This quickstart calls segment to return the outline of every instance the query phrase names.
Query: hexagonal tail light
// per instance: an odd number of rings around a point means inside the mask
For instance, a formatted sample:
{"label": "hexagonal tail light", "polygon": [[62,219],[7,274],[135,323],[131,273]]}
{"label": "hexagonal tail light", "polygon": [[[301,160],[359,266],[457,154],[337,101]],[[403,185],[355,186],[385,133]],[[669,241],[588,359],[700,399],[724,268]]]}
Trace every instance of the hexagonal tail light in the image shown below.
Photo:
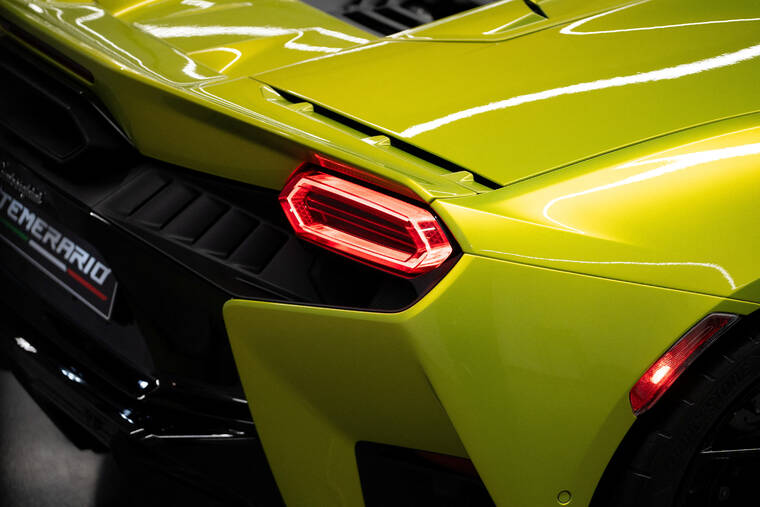
{"label": "hexagonal tail light", "polygon": [[299,237],[343,255],[400,276],[411,277],[431,271],[441,265],[453,252],[453,248],[440,223],[430,211],[393,196],[318,169],[305,169],[295,173],[288,182],[279,197],[284,212]]}

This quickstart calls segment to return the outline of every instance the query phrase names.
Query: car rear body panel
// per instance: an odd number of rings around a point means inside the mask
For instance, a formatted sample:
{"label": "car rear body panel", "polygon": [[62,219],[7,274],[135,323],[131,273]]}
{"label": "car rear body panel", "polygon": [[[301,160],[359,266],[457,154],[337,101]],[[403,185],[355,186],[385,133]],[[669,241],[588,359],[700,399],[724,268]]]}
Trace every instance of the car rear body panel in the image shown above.
{"label": "car rear body panel", "polygon": [[413,191],[426,201],[441,196],[472,195],[474,191],[471,186],[446,178],[448,171],[397,148],[363,142],[367,135],[282,101],[256,81],[249,78],[229,79],[151,35],[121,21],[96,4],[42,2],[29,4],[12,0],[0,6],[0,15],[31,36],[86,68],[94,78],[90,86],[138,150],[145,155],[212,174],[269,188],[281,188],[289,175],[314,151],[360,166]]}
{"label": "car rear body panel", "polygon": [[262,71],[333,53],[370,42],[376,37],[343,22],[304,3],[278,0],[260,0],[252,3],[232,1],[214,2],[207,7],[201,2],[199,7],[180,2],[159,2],[112,11],[113,15],[140,31],[159,38],[196,61],[226,76],[233,77],[249,76]]}
{"label": "car rear body panel", "polygon": [[730,16],[723,12],[722,4],[682,0],[641,2],[588,19],[588,23],[563,24],[501,42],[382,42],[257,75],[256,79],[334,110],[451,161],[502,186],[609,151],[700,124],[757,110],[757,83],[760,78],[758,33],[760,7],[753,1],[736,2]]}
{"label": "car rear body panel", "polygon": [[[374,183],[429,203],[462,248],[440,276],[401,306],[356,305],[352,287],[385,275],[336,259],[333,272],[313,268],[324,254],[290,237],[285,243],[302,257],[248,276],[218,251],[179,245],[151,220],[167,210],[159,204],[147,214],[119,213],[108,199],[88,200],[66,189],[82,190],[66,173],[44,176],[56,190],[74,196],[83,235],[109,258],[119,258],[118,242],[106,249],[94,231],[107,227],[162,259],[173,251],[172,267],[213,290],[214,302],[202,302],[193,290],[184,290],[171,311],[172,322],[182,322],[183,310],[198,318],[197,304],[224,322],[257,429],[285,500],[292,505],[361,505],[362,495],[356,462],[356,442],[365,441],[470,457],[496,503],[523,506],[556,505],[558,492],[568,490],[579,505],[588,502],[608,460],[633,421],[626,394],[640,374],[691,325],[713,310],[747,315],[758,308],[756,178],[758,50],[756,2],[738,1],[727,7],[707,1],[592,2],[581,8],[564,0],[538,2],[550,19],[540,19],[520,2],[502,2],[389,38],[375,38],[298,2],[209,3],[199,0],[154,3],[108,0],[97,3],[6,0],[0,7],[0,16],[30,36],[25,50],[54,61],[45,44],[71,60],[56,62],[96,96],[139,155],[194,170],[192,190],[202,194],[218,186],[235,187],[235,210],[276,206],[276,194],[295,169],[318,153],[349,165]],[[273,298],[270,274],[307,280],[304,291],[282,290]],[[323,285],[343,285],[350,297],[334,300],[309,285],[318,277]],[[102,163],[89,167],[119,179],[118,164]],[[146,293],[160,303],[163,293],[139,286],[131,297]],[[134,180],[123,177],[110,191],[118,195]],[[138,263],[147,273],[163,264],[144,260]],[[129,281],[130,257],[121,260],[124,275]],[[189,335],[197,328],[187,319],[184,330]]]}
{"label": "car rear body panel", "polygon": [[[28,29],[88,67],[95,76],[95,89],[141,152],[201,170],[278,189],[292,169],[294,146],[281,149],[272,142],[255,144],[258,137],[241,131],[279,134],[354,162],[360,157],[370,170],[409,186],[409,176],[425,177],[430,172],[410,167],[409,157],[388,158],[387,150],[345,139],[310,116],[272,107],[257,90],[259,84],[244,77],[232,80],[224,73],[238,65],[228,58],[254,61],[250,72],[258,81],[272,85],[444,159],[502,186],[631,144],[703,123],[756,111],[754,84],[758,73],[756,36],[758,9],[753,1],[736,2],[729,9],[707,2],[637,2],[572,22],[548,26],[502,42],[428,42],[366,36],[310,7],[294,8],[296,14],[283,20],[283,31],[241,32],[245,19],[235,4],[207,10],[173,11],[151,21],[149,5],[124,12],[124,21],[97,4],[32,2],[35,8],[11,0],[4,8]],[[332,39],[337,46],[315,41],[312,49],[332,47],[329,53],[285,48],[304,32]],[[545,9],[558,8],[558,21],[575,19],[582,11],[561,12],[567,4],[548,2]],[[214,111],[238,120],[222,130],[221,122],[199,120]],[[468,193],[436,179],[427,186],[442,186],[440,196]],[[250,158],[266,159],[267,170],[257,173],[245,167]],[[209,158],[210,146],[249,146],[221,151],[225,159]],[[415,191],[430,199],[424,184],[414,184]],[[465,13],[446,22],[463,23],[472,13]],[[266,3],[261,6],[263,16],[277,5]],[[215,83],[222,85],[210,93],[204,91]],[[156,116],[151,122],[140,121],[148,114]]]}
{"label": "car rear body panel", "polygon": [[759,305],[592,277],[465,255],[449,275],[418,304],[402,313],[382,314],[233,300],[225,304],[225,319],[239,370],[275,475],[287,505],[362,505],[354,448],[359,440],[448,453],[460,452],[462,443],[497,505],[556,506],[559,491],[570,490],[577,505],[587,505],[606,465],[634,419],[628,403],[628,391],[642,373],[672,342],[705,314],[715,311],[752,313]]}
{"label": "car rear body panel", "polygon": [[756,204],[760,198],[757,169],[760,164],[760,114],[752,114],[687,130],[591,159],[570,167],[478,196],[436,201],[435,207],[446,223],[450,223],[464,251],[517,262],[689,291],[760,302],[756,253],[760,248],[760,236],[754,226],[760,218]]}

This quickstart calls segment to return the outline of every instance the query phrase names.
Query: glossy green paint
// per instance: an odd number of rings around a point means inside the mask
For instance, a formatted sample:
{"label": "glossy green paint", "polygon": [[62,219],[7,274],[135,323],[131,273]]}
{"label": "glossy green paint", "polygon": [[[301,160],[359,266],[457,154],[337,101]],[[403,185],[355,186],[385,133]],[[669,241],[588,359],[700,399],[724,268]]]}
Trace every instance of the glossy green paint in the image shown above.
{"label": "glossy green paint", "polygon": [[138,149],[146,155],[220,176],[272,188],[281,188],[288,177],[311,153],[318,152],[352,164],[411,190],[425,200],[443,197],[471,195],[484,189],[468,181],[454,177],[447,171],[390,146],[368,142],[365,135],[310,112],[309,108],[292,107],[255,79],[228,77],[200,63],[163,41],[119,19],[98,4],[89,2],[50,2],[38,0],[8,0],[0,4],[0,14],[87,68],[95,77],[93,89]]}
{"label": "glossy green paint", "polygon": [[587,0],[582,2],[571,0],[541,0],[536,2],[542,9],[546,17],[533,12],[523,0],[506,0],[497,2],[428,24],[392,35],[390,38],[414,41],[449,41],[498,42],[524,35],[536,31],[568,23],[579,18],[603,12],[612,8],[631,4],[631,1],[611,0]]}
{"label": "glossy green paint", "polygon": [[523,0],[510,0],[503,2],[492,3],[480,8],[471,10],[453,18],[446,18],[392,35],[390,38],[399,40],[424,42],[431,41],[469,41],[480,42],[501,40],[530,32],[554,24],[543,17],[534,13],[527,6]]}
{"label": "glossy green paint", "polygon": [[287,505],[362,505],[354,453],[355,442],[366,440],[443,452],[457,452],[462,443],[498,506],[555,506],[558,492],[571,490],[576,505],[587,505],[606,464],[633,420],[626,394],[641,374],[674,340],[705,314],[715,311],[750,313],[759,305],[465,255],[443,282],[411,309],[391,315],[248,301],[232,301],[225,304],[224,313],[234,353],[268,457]]}
{"label": "glossy green paint", "polygon": [[760,301],[757,255],[760,250],[760,233],[754,225],[760,222],[760,114],[752,114],[703,126],[621,150],[475,197],[435,201],[434,207],[456,236],[465,251],[502,259],[605,277],[753,301]]}
{"label": "glossy green paint", "polygon": [[[178,1],[142,2],[108,0],[98,3],[7,0],[2,7],[7,15],[91,68],[96,77],[96,88],[142,152],[201,170],[277,188],[292,170],[287,154],[273,155],[268,144],[259,146],[250,126],[296,142],[282,149],[301,157],[300,146],[324,150],[412,188],[425,199],[472,192],[429,177],[429,169],[411,169],[421,161],[401,154],[386,162],[385,147],[356,145],[347,151],[343,136],[317,122],[307,122],[300,133],[294,115],[266,107],[245,75],[301,95],[415,144],[503,185],[636,142],[703,123],[756,110],[754,83],[758,80],[756,28],[760,9],[755,1],[745,0],[730,3],[653,0],[630,3],[578,20],[584,11],[570,0],[551,0],[543,4],[551,19],[535,22],[522,36],[496,42],[413,42],[373,37],[301,3],[282,0],[261,0],[251,6],[222,1],[201,9]],[[494,24],[525,15],[525,6],[509,0],[489,9],[450,18],[430,29],[456,28],[457,33],[483,35],[483,11]],[[225,94],[210,96],[203,91],[212,83],[230,83],[237,78],[246,83],[217,88]],[[260,150],[267,168],[252,172],[250,158]],[[599,0],[585,6],[593,12],[619,3]],[[226,145],[224,161],[209,155]],[[218,118],[235,116],[239,123]],[[422,185],[408,181],[422,176]]]}
{"label": "glossy green paint", "polygon": [[[472,457],[498,505],[555,506],[558,491],[570,490],[578,506],[587,503],[607,462],[633,420],[626,396],[635,379],[684,331],[710,311],[752,313],[760,301],[760,269],[756,268],[760,143],[758,37],[760,6],[751,0],[729,2],[658,0],[632,2],[551,0],[539,1],[549,20],[530,12],[521,1],[507,0],[389,38],[376,38],[296,1],[125,0],[75,1],[3,0],[0,14],[88,68],[96,79],[92,87],[139,150],[146,155],[216,175],[277,189],[300,163],[319,152],[415,192],[443,218],[465,253],[450,274],[419,303],[402,313],[379,314],[248,301],[230,301],[224,311],[232,346],[264,445],[285,498],[293,505],[362,505],[354,457],[354,442],[364,439]],[[465,174],[445,170],[313,112],[314,102],[457,163],[505,187],[491,191]],[[272,86],[305,97],[300,105],[285,101]]]}
{"label": "glossy green paint", "polygon": [[201,63],[229,77],[249,76],[268,69],[298,62],[308,58],[330,54],[361,44],[365,44],[376,38],[304,3],[280,0],[258,0],[254,2],[241,2],[237,0],[225,0],[188,5],[180,0],[171,0],[145,4],[135,3],[114,13],[123,21],[127,21],[139,30],[156,37]]}
{"label": "glossy green paint", "polygon": [[654,0],[632,4],[568,24],[547,28],[498,43],[449,42],[381,42],[364,48],[260,74],[257,79],[338,111],[459,164],[469,170],[504,186],[593,156],[699,124],[758,110],[757,84],[760,80],[760,4],[754,0],[719,2],[684,0]]}

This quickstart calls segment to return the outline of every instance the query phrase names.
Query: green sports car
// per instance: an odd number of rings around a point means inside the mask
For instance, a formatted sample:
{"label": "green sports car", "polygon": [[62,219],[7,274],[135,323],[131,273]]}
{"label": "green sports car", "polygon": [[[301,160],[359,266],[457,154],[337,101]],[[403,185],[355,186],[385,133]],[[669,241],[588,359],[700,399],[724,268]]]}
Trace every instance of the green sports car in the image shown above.
{"label": "green sports car", "polygon": [[743,506],[757,504],[754,482],[760,469],[760,31],[760,2],[744,0],[0,0],[0,329],[4,353],[27,390],[79,443],[110,448],[119,463],[150,478],[172,477],[184,485],[182,504],[324,506]]}

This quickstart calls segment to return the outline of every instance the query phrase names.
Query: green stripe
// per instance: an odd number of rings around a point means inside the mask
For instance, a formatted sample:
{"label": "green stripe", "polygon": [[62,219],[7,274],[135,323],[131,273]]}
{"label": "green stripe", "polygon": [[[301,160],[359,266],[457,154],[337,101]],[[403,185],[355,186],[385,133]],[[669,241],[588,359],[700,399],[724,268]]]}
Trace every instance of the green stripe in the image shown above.
{"label": "green stripe", "polygon": [[0,222],[1,222],[13,232],[25,241],[28,241],[28,236],[12,224],[4,219],[0,218]]}

